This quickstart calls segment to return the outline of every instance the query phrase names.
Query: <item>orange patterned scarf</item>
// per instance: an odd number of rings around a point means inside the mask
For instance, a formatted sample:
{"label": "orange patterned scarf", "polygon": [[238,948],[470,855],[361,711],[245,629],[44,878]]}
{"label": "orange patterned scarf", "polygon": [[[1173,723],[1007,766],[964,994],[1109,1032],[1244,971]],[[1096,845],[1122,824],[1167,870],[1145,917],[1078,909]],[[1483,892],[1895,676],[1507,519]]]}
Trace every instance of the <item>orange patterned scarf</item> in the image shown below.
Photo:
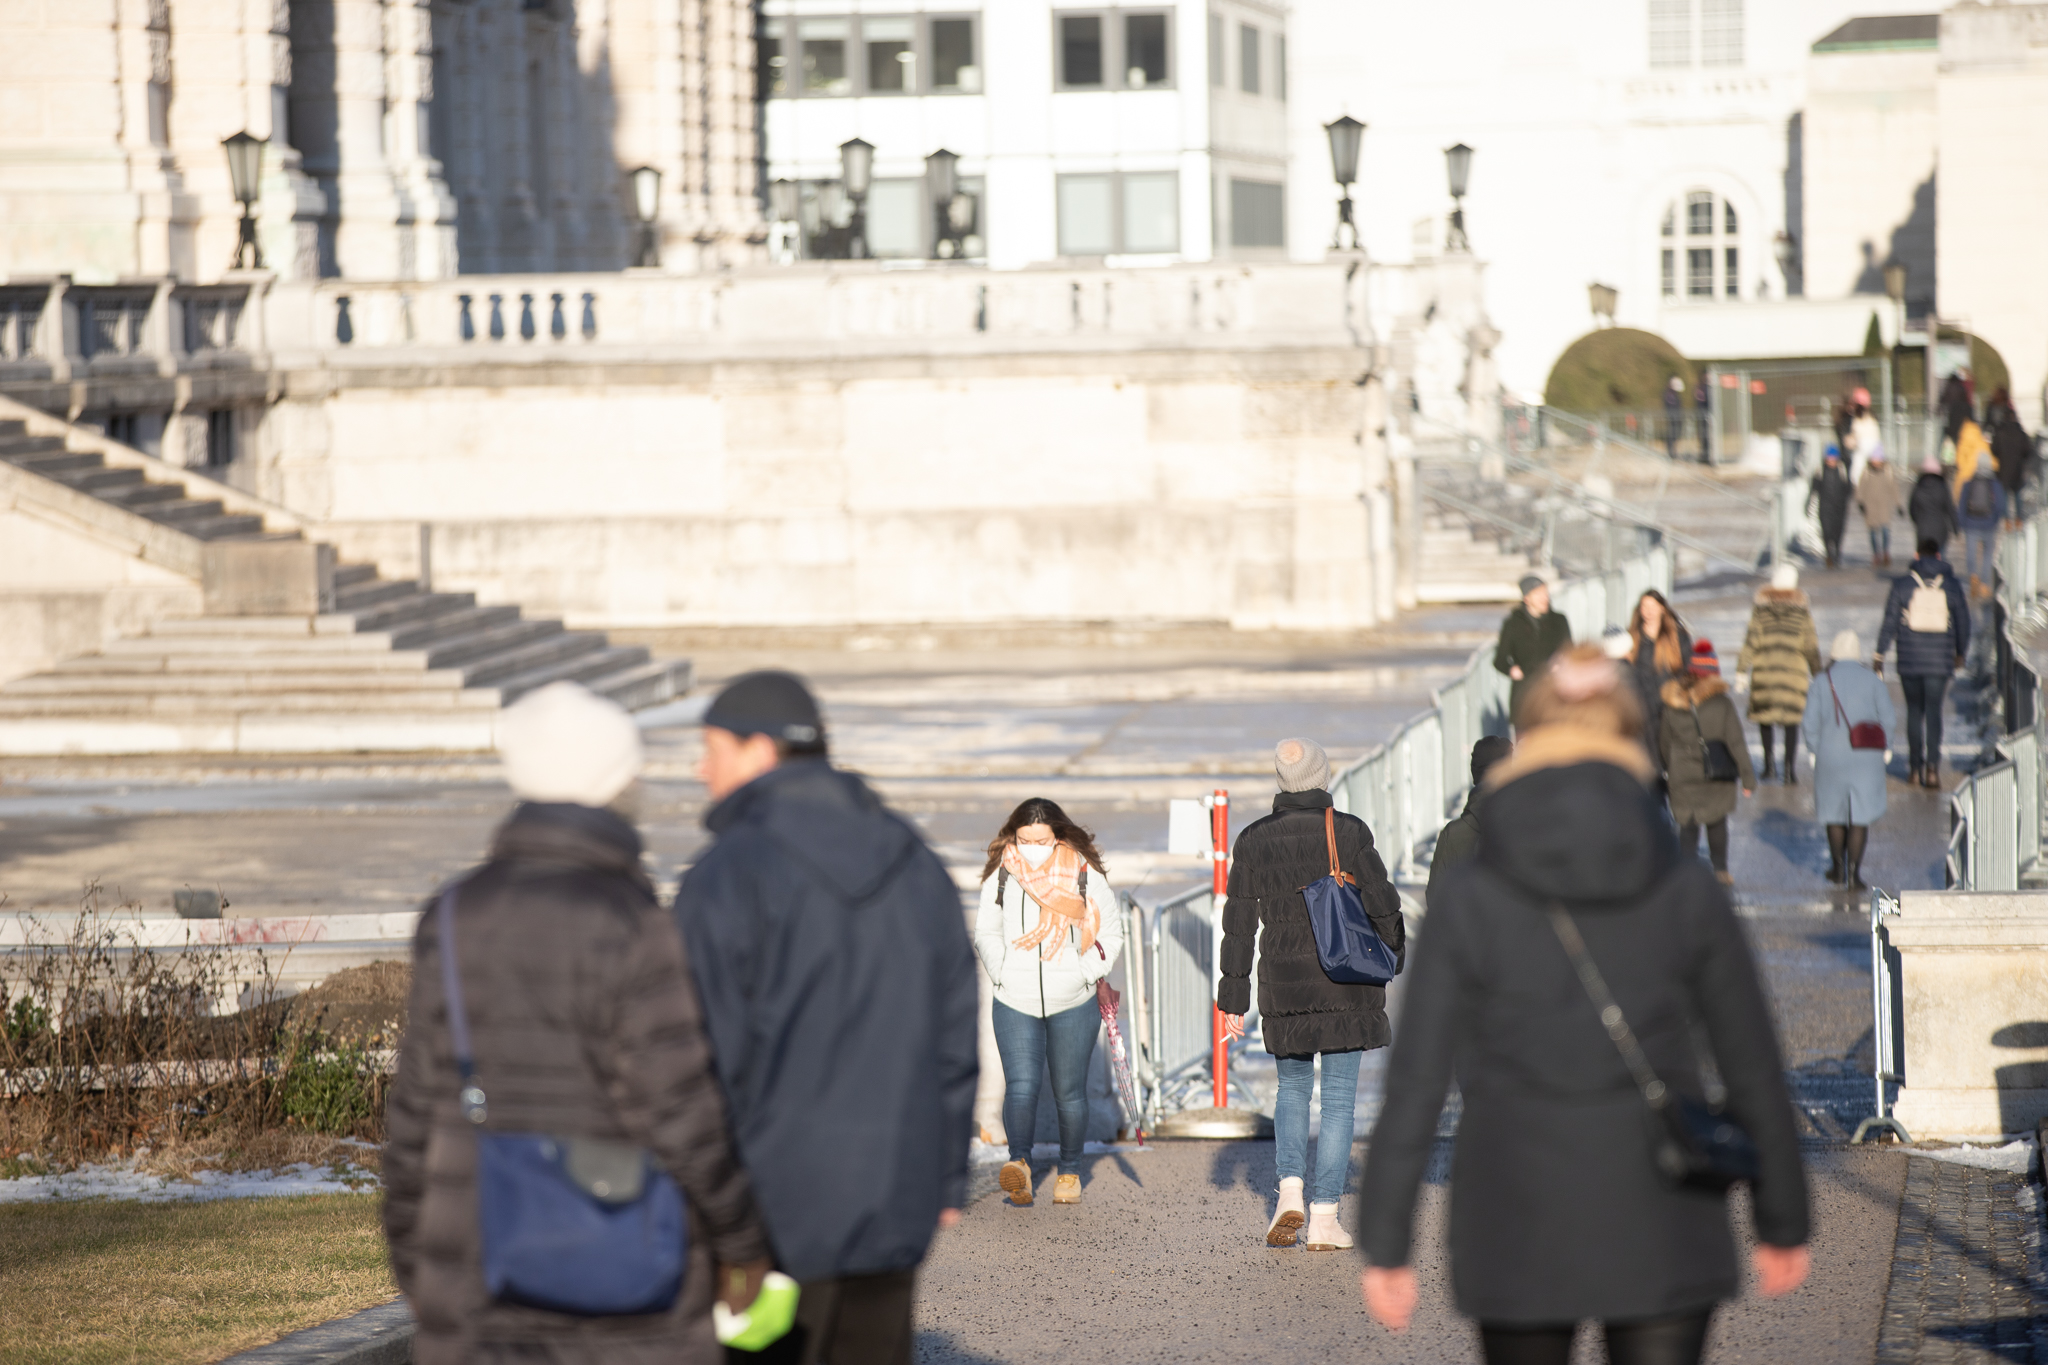
{"label": "orange patterned scarf", "polygon": [[1040,868],[1031,868],[1024,860],[1014,842],[1003,854],[1002,864],[1026,895],[1041,908],[1038,926],[1012,944],[1019,949],[1041,946],[1041,960],[1052,961],[1066,943],[1065,930],[1078,930],[1078,940],[1083,949],[1095,942],[1100,932],[1100,915],[1090,901],[1079,892],[1079,879],[1087,864],[1077,851],[1063,843],[1054,846],[1053,853]]}

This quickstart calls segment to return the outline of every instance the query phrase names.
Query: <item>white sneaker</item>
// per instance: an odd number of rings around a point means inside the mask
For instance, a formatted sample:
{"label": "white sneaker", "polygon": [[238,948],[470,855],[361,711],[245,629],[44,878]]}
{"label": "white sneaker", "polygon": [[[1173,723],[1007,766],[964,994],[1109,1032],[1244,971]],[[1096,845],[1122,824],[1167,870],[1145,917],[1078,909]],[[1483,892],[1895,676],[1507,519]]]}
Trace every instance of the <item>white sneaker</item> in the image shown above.
{"label": "white sneaker", "polygon": [[1353,1240],[1344,1230],[1338,1220],[1338,1203],[1318,1203],[1311,1205],[1307,1231],[1303,1240],[1308,1250],[1349,1250],[1354,1246]]}
{"label": "white sneaker", "polygon": [[1304,1202],[1304,1180],[1298,1176],[1281,1179],[1278,1188],[1278,1206],[1265,1238],[1269,1247],[1291,1247],[1296,1245],[1299,1231],[1307,1221]]}

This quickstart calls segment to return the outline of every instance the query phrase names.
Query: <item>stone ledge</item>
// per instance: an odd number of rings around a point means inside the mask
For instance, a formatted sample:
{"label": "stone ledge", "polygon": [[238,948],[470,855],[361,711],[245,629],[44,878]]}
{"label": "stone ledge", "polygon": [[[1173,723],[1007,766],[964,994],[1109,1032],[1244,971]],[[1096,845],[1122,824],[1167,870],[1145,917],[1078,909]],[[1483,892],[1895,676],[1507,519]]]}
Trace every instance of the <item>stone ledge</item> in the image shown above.
{"label": "stone ledge", "polygon": [[410,1365],[416,1325],[409,1305],[401,1298],[287,1336],[269,1344],[228,1358],[219,1365]]}

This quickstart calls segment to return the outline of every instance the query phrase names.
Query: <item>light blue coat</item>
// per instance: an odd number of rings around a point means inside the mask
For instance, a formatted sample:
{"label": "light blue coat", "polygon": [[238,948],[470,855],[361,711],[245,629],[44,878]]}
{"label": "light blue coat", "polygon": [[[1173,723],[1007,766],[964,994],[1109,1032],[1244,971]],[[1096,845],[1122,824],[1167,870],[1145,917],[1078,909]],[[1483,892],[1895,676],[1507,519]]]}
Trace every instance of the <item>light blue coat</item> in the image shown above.
{"label": "light blue coat", "polygon": [[[1849,729],[1856,723],[1874,720],[1882,725],[1889,741],[1896,727],[1896,711],[1887,685],[1870,667],[1848,660],[1836,660],[1812,679],[1803,719],[1804,738],[1815,757],[1814,791],[1817,820],[1824,824],[1870,825],[1886,811],[1885,750],[1859,750],[1850,748]],[[1840,713],[1834,702],[1839,695]]]}

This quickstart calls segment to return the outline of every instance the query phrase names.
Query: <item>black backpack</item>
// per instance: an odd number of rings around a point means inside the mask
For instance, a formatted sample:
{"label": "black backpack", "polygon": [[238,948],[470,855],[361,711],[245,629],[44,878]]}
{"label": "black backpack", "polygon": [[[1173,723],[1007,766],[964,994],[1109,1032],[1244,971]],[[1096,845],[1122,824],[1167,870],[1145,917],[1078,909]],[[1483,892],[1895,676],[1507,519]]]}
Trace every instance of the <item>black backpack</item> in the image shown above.
{"label": "black backpack", "polygon": [[1986,519],[1996,515],[1996,492],[1993,479],[1987,470],[1981,468],[1966,484],[1963,501],[1963,512],[1973,518]]}

